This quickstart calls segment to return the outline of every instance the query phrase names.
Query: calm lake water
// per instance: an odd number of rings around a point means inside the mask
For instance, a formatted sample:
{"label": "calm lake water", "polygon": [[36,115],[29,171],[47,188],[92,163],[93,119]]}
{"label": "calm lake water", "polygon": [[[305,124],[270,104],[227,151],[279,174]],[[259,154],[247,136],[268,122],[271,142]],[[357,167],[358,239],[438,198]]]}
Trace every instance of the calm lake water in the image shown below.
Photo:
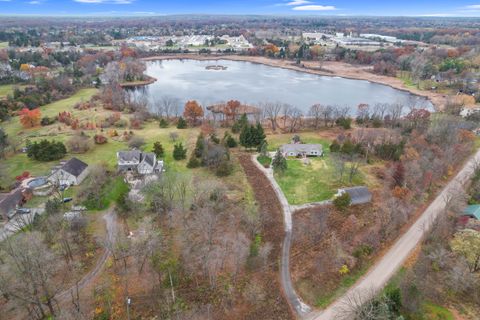
{"label": "calm lake water", "polygon": [[[351,107],[351,115],[355,114],[359,104],[364,103],[372,106],[378,103],[401,103],[411,105],[413,100],[419,107],[432,108],[432,104],[428,100],[391,87],[361,80],[353,80],[336,77],[314,75],[301,72],[245,62],[222,60],[216,61],[179,60],[147,61],[147,74],[156,78],[156,82],[135,91],[135,95],[146,95],[150,104],[164,96],[169,96],[179,98],[183,105],[187,100],[197,100],[201,105],[206,106],[233,99],[249,104],[257,104],[265,102],[278,102],[287,103],[299,108],[306,113],[313,104],[317,103],[347,106]],[[219,64],[228,68],[225,70],[206,70],[205,66]]]}

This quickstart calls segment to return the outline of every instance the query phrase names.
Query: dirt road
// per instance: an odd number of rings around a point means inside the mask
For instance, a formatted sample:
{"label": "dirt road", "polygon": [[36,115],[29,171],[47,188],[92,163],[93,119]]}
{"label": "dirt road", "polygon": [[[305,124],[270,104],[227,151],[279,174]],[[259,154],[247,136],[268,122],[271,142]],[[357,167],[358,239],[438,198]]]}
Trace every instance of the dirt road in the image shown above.
{"label": "dirt road", "polygon": [[[78,290],[80,291],[96,278],[103,268],[107,260],[110,255],[110,251],[108,249],[104,249],[102,256],[98,260],[93,268],[78,282]],[[117,228],[116,214],[112,209],[103,216],[106,224],[107,238],[110,243],[114,241]],[[64,302],[71,297],[71,293],[75,293],[77,289],[76,284],[68,289],[63,291],[56,295],[55,299],[60,303]]]}
{"label": "dirt road", "polygon": [[415,248],[429,231],[433,223],[438,216],[443,213],[449,198],[457,192],[471,177],[474,171],[475,165],[480,162],[480,151],[478,151],[466,164],[463,168],[451,182],[447,184],[443,190],[405,234],[399,238],[391,248],[370,270],[364,277],[360,280],[345,294],[324,310],[311,312],[305,319],[314,320],[327,320],[336,319],[339,312],[347,306],[349,297],[362,300],[368,299],[369,295],[373,292],[380,290],[399,269]]}

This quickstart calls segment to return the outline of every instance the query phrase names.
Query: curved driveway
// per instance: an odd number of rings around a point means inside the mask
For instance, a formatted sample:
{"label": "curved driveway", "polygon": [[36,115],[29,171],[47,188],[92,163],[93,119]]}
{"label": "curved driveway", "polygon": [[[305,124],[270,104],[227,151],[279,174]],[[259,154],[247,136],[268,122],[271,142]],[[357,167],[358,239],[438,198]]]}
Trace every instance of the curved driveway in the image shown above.
{"label": "curved driveway", "polygon": [[257,155],[252,155],[252,161],[257,167],[257,168],[263,172],[270,182],[283,209],[285,232],[285,236],[282,247],[281,268],[281,280],[282,286],[289,303],[301,317],[305,316],[311,312],[311,308],[303,302],[294,290],[290,275],[290,265],[289,263],[291,242],[292,238],[292,211],[284,194],[275,180],[273,176],[273,170],[270,168],[264,168],[256,159]]}

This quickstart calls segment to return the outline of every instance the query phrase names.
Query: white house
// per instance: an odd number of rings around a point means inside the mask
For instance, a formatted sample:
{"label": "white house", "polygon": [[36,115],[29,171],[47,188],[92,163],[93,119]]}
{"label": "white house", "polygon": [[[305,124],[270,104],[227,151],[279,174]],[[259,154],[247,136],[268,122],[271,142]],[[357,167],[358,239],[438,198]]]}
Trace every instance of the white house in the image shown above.
{"label": "white house", "polygon": [[144,152],[137,150],[132,150],[128,151],[121,151],[117,152],[117,163],[119,171],[135,171],[142,175],[151,174],[155,173],[162,172],[163,168],[163,161],[161,160],[157,161],[156,155],[151,152]]}
{"label": "white house", "polygon": [[308,144],[292,143],[290,144],[285,144],[280,147],[280,151],[284,157],[304,157],[308,156],[315,157],[319,157],[323,155],[323,148],[321,144]]}
{"label": "white house", "polygon": [[72,158],[56,170],[47,178],[51,183],[61,185],[78,185],[87,177],[89,173],[89,169],[87,164],[80,160],[76,158]]}

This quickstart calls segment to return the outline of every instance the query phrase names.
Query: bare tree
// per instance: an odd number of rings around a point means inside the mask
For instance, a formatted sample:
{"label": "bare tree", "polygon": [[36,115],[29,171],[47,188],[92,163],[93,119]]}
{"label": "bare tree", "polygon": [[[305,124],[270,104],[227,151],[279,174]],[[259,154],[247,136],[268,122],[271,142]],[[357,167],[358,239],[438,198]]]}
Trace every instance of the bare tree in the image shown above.
{"label": "bare tree", "polygon": [[65,279],[64,277],[57,277],[57,272],[63,265],[47,247],[44,243],[41,234],[36,232],[31,232],[18,235],[14,238],[7,238],[2,245],[2,262],[0,276],[0,291],[16,301],[27,309],[30,318],[37,319],[44,319],[48,315],[55,316],[57,312],[55,297],[60,290]]}
{"label": "bare tree", "polygon": [[293,108],[290,113],[290,121],[289,132],[291,133],[295,132],[301,128],[303,123],[303,115],[302,111],[298,108]]}
{"label": "bare tree", "polygon": [[275,103],[267,102],[269,103],[264,103],[262,106],[265,118],[269,120],[273,131],[276,131],[278,125],[277,122],[278,117],[283,107],[281,103]]}
{"label": "bare tree", "polygon": [[317,129],[319,127],[322,116],[323,109],[326,107],[320,104],[315,104],[310,107],[308,114],[312,119],[313,117],[314,128]]}

